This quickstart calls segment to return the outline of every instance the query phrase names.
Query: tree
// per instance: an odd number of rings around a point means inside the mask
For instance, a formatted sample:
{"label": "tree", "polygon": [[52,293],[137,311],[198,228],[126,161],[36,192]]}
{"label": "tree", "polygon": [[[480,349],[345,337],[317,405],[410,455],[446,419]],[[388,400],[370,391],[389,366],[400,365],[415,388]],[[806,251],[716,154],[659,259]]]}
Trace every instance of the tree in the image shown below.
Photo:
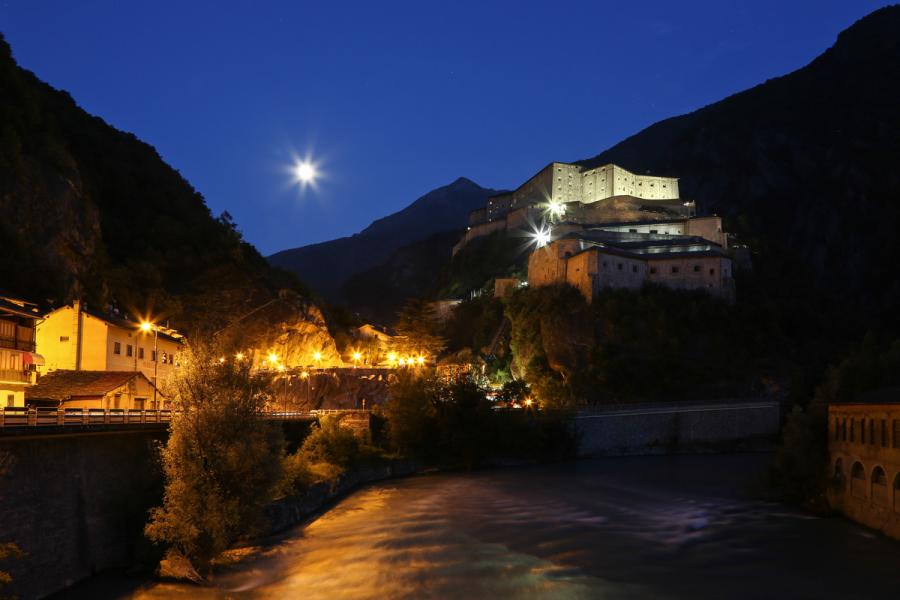
{"label": "tree", "polygon": [[432,309],[427,301],[420,299],[410,299],[399,314],[396,328],[398,337],[392,350],[403,356],[413,356],[424,355],[428,361],[434,360],[445,348],[446,342],[440,335],[438,331],[439,327]]}
{"label": "tree", "polygon": [[269,398],[270,380],[252,375],[246,362],[218,362],[216,352],[195,347],[173,385],[177,412],[172,422],[168,442],[161,454],[166,483],[163,506],[153,509],[145,533],[151,540],[170,544],[169,556],[185,556],[203,576],[209,571],[212,559],[225,550],[241,536],[251,532],[261,519],[264,506],[272,500],[281,477],[281,457],[283,450],[283,436],[279,424],[258,419]]}

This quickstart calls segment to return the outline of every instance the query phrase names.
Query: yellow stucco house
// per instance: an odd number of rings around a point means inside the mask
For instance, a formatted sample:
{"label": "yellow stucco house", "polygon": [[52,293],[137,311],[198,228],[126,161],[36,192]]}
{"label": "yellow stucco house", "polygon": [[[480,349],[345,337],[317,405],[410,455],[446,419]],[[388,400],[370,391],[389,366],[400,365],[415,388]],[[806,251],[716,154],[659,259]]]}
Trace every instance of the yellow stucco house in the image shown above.
{"label": "yellow stucco house", "polygon": [[184,342],[183,337],[173,330],[155,326],[148,331],[143,330],[139,321],[131,319],[124,313],[91,309],[77,301],[72,304],[57,309],[46,315],[36,328],[36,343],[46,363],[38,369],[42,375],[56,370],[92,371],[141,372],[154,386],[158,379],[161,387],[174,374],[180,363]]}

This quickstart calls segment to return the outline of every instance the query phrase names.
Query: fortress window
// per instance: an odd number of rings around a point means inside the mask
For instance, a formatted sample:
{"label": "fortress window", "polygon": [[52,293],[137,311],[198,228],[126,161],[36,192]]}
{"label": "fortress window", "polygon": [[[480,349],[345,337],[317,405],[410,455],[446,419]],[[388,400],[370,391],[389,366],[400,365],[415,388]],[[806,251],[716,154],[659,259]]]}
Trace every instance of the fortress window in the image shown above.
{"label": "fortress window", "polygon": [[874,446],[875,442],[875,420],[870,418],[869,423],[869,444]]}
{"label": "fortress window", "polygon": [[850,437],[849,441],[854,443],[855,439],[855,419],[850,419],[849,429]]}
{"label": "fortress window", "polygon": [[712,277],[715,273],[715,269],[714,268],[710,268],[709,271],[709,273]]}
{"label": "fortress window", "polygon": [[648,232],[651,234],[657,234],[658,232],[658,230],[652,230],[652,229]]}
{"label": "fortress window", "polygon": [[639,231],[636,229],[629,229],[629,232],[632,233],[636,233]]}
{"label": "fortress window", "polygon": [[623,265],[622,263],[618,263],[618,270],[623,270]]}
{"label": "fortress window", "polygon": [[69,336],[60,336],[59,339],[60,342],[68,342],[69,340]]}
{"label": "fortress window", "polygon": [[900,419],[892,419],[892,442],[891,446],[896,449],[900,447]]}
{"label": "fortress window", "polygon": [[700,272],[701,270],[701,266],[699,265],[695,265],[693,269],[695,273],[696,272]]}
{"label": "fortress window", "polygon": [[651,267],[650,269],[650,273],[652,274],[656,274],[657,272],[657,268],[655,267]]}
{"label": "fortress window", "polygon": [[887,423],[885,419],[881,419],[881,447],[888,447],[888,438]]}
{"label": "fortress window", "polygon": [[861,445],[866,443],[866,421],[865,419],[861,419],[860,424],[860,441]]}
{"label": "fortress window", "polygon": [[632,268],[632,272],[636,273],[638,270],[637,266],[635,265],[633,265]]}
{"label": "fortress window", "polygon": [[674,266],[671,268],[671,272],[674,273],[679,273],[679,268],[678,266]]}

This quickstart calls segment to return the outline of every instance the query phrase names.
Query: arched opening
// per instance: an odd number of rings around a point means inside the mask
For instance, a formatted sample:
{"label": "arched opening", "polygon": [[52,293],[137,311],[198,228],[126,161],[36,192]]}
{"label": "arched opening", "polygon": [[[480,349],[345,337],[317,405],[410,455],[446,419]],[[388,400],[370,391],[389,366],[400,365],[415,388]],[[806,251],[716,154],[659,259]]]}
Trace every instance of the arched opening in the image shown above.
{"label": "arched opening", "polygon": [[871,476],[871,497],[873,505],[884,507],[889,507],[889,493],[887,483],[887,477],[884,470],[880,465],[873,468]]}
{"label": "arched opening", "polygon": [[855,462],[852,467],[850,475],[851,483],[851,493],[854,497],[861,498],[866,498],[866,483],[865,470],[861,462]]}

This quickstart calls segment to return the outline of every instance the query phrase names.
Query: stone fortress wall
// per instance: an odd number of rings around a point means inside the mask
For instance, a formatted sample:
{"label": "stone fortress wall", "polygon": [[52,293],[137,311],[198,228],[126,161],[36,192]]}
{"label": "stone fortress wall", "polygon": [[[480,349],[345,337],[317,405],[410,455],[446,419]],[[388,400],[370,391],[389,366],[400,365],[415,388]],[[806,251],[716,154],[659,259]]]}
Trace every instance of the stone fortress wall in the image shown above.
{"label": "stone fortress wall", "polygon": [[[643,175],[637,175],[621,167],[610,164],[586,170],[575,164],[552,162],[513,191],[496,195],[488,199],[485,207],[471,212],[469,216],[469,229],[453,250],[454,254],[471,240],[491,233],[500,229],[513,229],[520,227],[530,219],[539,221],[549,203],[553,202],[571,205],[569,211],[578,221],[607,222],[612,219],[601,216],[605,213],[592,214],[592,205],[599,206],[599,202],[616,198],[629,198],[637,201],[667,201],[669,205],[679,203],[678,178]],[[605,212],[634,212],[609,210]],[[628,218],[614,220],[634,220]]]}

